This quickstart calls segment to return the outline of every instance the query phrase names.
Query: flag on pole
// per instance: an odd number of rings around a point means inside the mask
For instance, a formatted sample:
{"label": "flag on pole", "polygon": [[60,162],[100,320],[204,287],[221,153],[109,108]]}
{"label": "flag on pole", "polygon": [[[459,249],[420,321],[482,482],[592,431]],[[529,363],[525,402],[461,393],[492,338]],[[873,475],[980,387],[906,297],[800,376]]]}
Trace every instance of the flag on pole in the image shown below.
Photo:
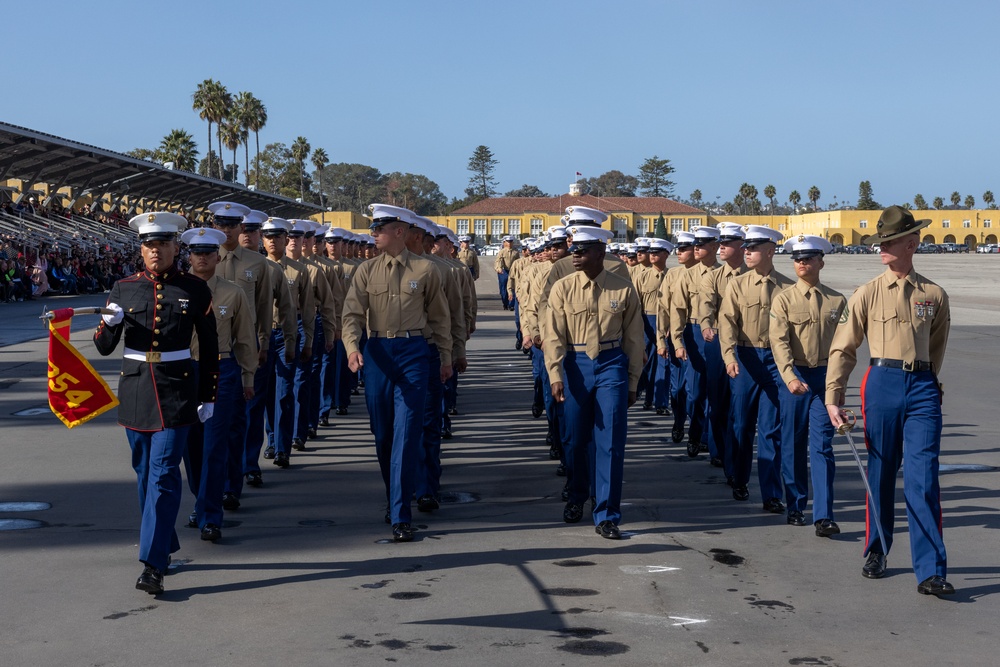
{"label": "flag on pole", "polygon": [[577,171],[576,174],[576,176],[582,176],[582,173]]}
{"label": "flag on pole", "polygon": [[48,390],[49,405],[54,414],[69,428],[82,424],[117,406],[120,402],[105,381],[69,341],[71,319],[73,315],[73,308],[55,310],[49,323]]}

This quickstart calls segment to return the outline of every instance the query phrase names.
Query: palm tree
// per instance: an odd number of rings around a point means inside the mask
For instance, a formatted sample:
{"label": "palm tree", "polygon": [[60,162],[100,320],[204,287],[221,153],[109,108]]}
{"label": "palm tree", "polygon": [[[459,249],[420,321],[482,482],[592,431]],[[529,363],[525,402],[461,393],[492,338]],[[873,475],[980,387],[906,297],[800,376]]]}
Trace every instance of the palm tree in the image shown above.
{"label": "palm tree", "polygon": [[199,112],[199,118],[208,122],[208,151],[207,155],[209,160],[208,169],[208,174],[212,173],[211,157],[213,153],[212,150],[212,125],[214,121],[214,117],[211,111],[212,92],[218,83],[211,79],[207,79],[199,84],[195,92],[192,96],[194,110]]}
{"label": "palm tree", "polygon": [[961,196],[958,191],[954,191],[950,196],[950,200],[953,206],[957,208],[961,201]]}
{"label": "palm tree", "polygon": [[159,152],[164,162],[173,162],[176,169],[195,172],[197,161],[197,147],[191,134],[182,129],[174,129],[161,140]]}
{"label": "palm tree", "polygon": [[774,215],[774,203],[776,196],[776,190],[775,186],[768,184],[764,189],[764,196],[768,198],[770,203],[771,214]]}
{"label": "palm tree", "polygon": [[812,205],[813,211],[817,210],[817,203],[821,196],[821,193],[818,187],[814,185],[815,186],[811,186],[808,192],[808,198]]}
{"label": "palm tree", "polygon": [[312,155],[311,161],[314,167],[316,168],[319,185],[320,205],[325,210],[323,191],[323,171],[329,162],[328,156],[326,152],[323,148],[317,148]]}
{"label": "palm tree", "polygon": [[985,191],[982,197],[983,201],[987,206],[987,207],[992,209],[995,200],[992,191]]}
{"label": "palm tree", "polygon": [[[233,151],[233,182],[236,182],[236,175],[238,168],[236,152],[246,136],[241,126],[234,120],[225,119],[220,126],[220,142],[228,149]],[[224,165],[224,159],[220,157],[220,162]]]}
{"label": "palm tree", "polygon": [[245,181],[245,185],[249,186],[249,146],[248,139],[251,123],[250,116],[254,103],[258,101],[250,92],[240,91],[234,101],[232,115],[234,123],[239,126],[245,151],[245,166],[244,171]]}
{"label": "palm tree", "polygon": [[304,165],[309,156],[311,149],[310,145],[305,137],[298,136],[291,147],[292,156],[298,165],[300,174],[300,195],[302,200],[305,201],[304,186]]}
{"label": "palm tree", "polygon": [[790,192],[788,200],[793,210],[793,213],[796,212],[798,206],[801,201],[801,196],[796,189]]}
{"label": "palm tree", "polygon": [[975,204],[975,198],[971,195],[967,195],[964,200],[964,205],[966,209],[970,209],[974,208]]}
{"label": "palm tree", "polygon": [[944,208],[944,201],[942,197],[935,197],[932,204],[934,208],[939,210]]}
{"label": "palm tree", "polygon": [[[216,124],[217,132],[218,144],[220,148],[220,157],[221,159],[221,147],[223,146],[222,135],[222,123],[229,118],[231,113],[233,102],[232,96],[221,82],[214,82],[215,85],[210,89],[208,107],[211,120]],[[224,179],[224,164],[220,164],[220,179]],[[222,158],[219,163],[225,163]]]}
{"label": "palm tree", "polygon": [[259,183],[259,158],[260,154],[259,143],[259,132],[266,124],[268,119],[266,107],[260,100],[250,94],[244,108],[244,120],[246,124],[246,128],[249,132],[253,132],[255,136],[255,188]]}

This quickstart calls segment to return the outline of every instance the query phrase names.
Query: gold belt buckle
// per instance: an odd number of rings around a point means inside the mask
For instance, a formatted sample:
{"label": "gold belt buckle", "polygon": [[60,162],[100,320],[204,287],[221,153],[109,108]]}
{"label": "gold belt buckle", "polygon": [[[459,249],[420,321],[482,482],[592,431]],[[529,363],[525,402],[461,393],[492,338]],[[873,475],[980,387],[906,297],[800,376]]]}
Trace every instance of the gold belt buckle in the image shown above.
{"label": "gold belt buckle", "polygon": [[905,371],[909,372],[913,372],[915,364],[912,362],[908,362],[904,361],[902,365],[902,369]]}
{"label": "gold belt buckle", "polygon": [[145,354],[146,362],[151,363],[161,363],[161,351],[147,351]]}
{"label": "gold belt buckle", "polygon": [[385,337],[391,339],[396,337],[396,332],[390,331],[386,331],[386,333]]}

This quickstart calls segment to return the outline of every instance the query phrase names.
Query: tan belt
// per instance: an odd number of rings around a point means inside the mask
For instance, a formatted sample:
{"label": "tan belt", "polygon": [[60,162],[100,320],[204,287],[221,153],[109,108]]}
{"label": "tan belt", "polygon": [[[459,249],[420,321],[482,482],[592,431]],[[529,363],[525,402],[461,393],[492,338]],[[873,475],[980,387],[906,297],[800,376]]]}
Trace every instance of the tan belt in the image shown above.
{"label": "tan belt", "polygon": [[148,351],[144,352],[128,348],[124,348],[123,358],[127,359],[152,363],[168,362],[189,359],[191,354],[189,349],[165,352],[155,351]]}
{"label": "tan belt", "polygon": [[406,331],[397,332],[383,331],[368,331],[368,338],[386,338],[390,339],[395,338],[400,338],[423,337],[423,330],[408,330]]}

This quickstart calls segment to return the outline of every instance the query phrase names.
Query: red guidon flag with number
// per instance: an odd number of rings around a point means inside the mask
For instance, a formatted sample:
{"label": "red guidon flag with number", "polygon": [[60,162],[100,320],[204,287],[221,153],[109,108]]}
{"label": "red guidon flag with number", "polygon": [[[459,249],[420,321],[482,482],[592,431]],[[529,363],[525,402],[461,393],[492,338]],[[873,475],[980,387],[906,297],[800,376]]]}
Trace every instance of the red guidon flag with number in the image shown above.
{"label": "red guidon flag with number", "polygon": [[48,388],[49,405],[54,414],[69,428],[82,424],[117,406],[119,401],[108,385],[89,363],[69,341],[73,309],[59,309],[52,312],[53,316],[49,323]]}

